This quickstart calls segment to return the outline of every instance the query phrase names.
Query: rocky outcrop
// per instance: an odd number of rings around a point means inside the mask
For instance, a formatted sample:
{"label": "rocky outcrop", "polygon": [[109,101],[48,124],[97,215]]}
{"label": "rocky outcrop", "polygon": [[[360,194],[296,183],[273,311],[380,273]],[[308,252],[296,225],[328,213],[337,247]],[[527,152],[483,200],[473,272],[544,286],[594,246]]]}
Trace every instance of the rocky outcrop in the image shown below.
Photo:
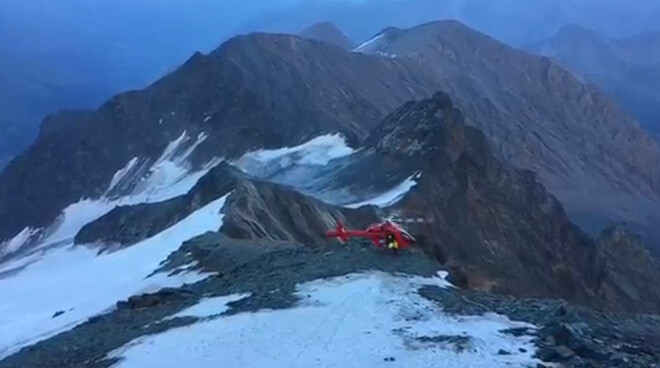
{"label": "rocky outcrop", "polygon": [[597,240],[598,249],[597,255],[601,263],[600,268],[600,286],[597,291],[599,297],[606,300],[609,304],[620,305],[620,309],[634,309],[649,313],[658,313],[658,309],[653,306],[660,306],[660,294],[657,290],[660,283],[660,262],[650,254],[640,237],[633,234],[622,225],[616,225],[605,230]]}
{"label": "rocky outcrop", "polygon": [[351,50],[355,47],[355,43],[347,36],[334,24],[326,21],[327,22],[322,22],[316,23],[306,28],[298,34],[302,37],[328,43],[333,44],[347,50]]}
{"label": "rocky outcrop", "polygon": [[[378,129],[366,140],[368,147],[360,153],[364,159],[378,155],[381,167],[405,167],[410,171],[420,172],[416,185],[391,211],[403,216],[423,217],[424,223],[412,223],[407,226],[420,241],[420,246],[453,270],[454,280],[464,287],[529,297],[545,297],[562,298],[585,305],[623,311],[660,311],[659,292],[652,289],[652,280],[627,275],[626,264],[643,265],[635,251],[605,258],[619,266],[608,266],[610,275],[603,278],[602,248],[570,221],[559,201],[547,191],[532,172],[513,168],[500,160],[491,149],[486,136],[478,130],[465,124],[463,114],[454,106],[448,95],[439,92],[430,99],[407,103],[387,117]],[[624,282],[629,291],[617,286]],[[372,165],[372,172],[379,172],[378,167]]]}
{"label": "rocky outcrop", "polygon": [[280,185],[256,181],[243,181],[228,198],[222,231],[232,237],[247,239],[265,239],[277,241],[297,241],[309,246],[320,246],[326,244],[328,240],[323,236],[325,232],[335,227],[337,220],[348,226],[352,226],[360,228],[378,220],[374,211],[368,208],[353,210],[335,207],[299,193],[289,188]]}

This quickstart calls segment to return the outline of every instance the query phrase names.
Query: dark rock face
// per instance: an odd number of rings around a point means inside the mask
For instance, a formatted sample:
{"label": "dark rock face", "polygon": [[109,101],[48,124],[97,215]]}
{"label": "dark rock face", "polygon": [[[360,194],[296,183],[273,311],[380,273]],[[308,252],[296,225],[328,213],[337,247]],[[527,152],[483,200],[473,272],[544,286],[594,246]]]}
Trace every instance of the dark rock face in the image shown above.
{"label": "dark rock face", "polygon": [[658,285],[660,285],[660,262],[650,254],[640,237],[631,233],[624,226],[618,225],[606,229],[597,240],[598,249],[597,254],[600,261],[600,286],[597,292],[599,297],[614,305],[620,305],[620,309],[637,310],[648,313],[658,313],[658,309],[653,306],[660,306],[660,293],[658,293]]}
{"label": "dark rock face", "polygon": [[[420,239],[420,246],[453,269],[461,284],[469,288],[494,291],[521,296],[563,298],[586,305],[626,311],[660,311],[659,292],[651,289],[654,281],[628,274],[625,264],[647,265],[647,271],[652,263],[646,258],[640,258],[634,250],[627,254],[617,253],[619,257],[600,257],[601,248],[569,220],[561,205],[537,180],[532,172],[514,169],[500,161],[491,150],[484,134],[465,123],[461,112],[455,108],[446,93],[438,93],[431,99],[407,103],[386,118],[379,129],[366,140],[369,148],[363,151],[364,156],[380,156],[384,166],[398,166],[421,172],[417,184],[391,211],[423,217],[426,222],[409,224],[409,229]],[[604,266],[601,258],[617,264],[617,266]],[[616,283],[624,283],[628,289],[617,287]],[[603,277],[604,267],[608,269],[609,276]]]}
{"label": "dark rock face", "polygon": [[227,200],[226,211],[222,231],[232,237],[246,239],[264,239],[282,241],[296,241],[309,246],[320,246],[326,244],[328,240],[324,238],[324,233],[333,228],[338,220],[348,226],[362,227],[378,220],[376,214],[368,209],[354,210],[340,209],[299,193],[293,190],[279,185],[255,181],[243,181],[236,189]]}
{"label": "dark rock face", "polygon": [[330,22],[320,22],[312,25],[300,32],[299,36],[306,38],[328,43],[338,46],[347,50],[351,50],[356,46],[354,42],[340,30],[337,26]]}
{"label": "dark rock face", "polygon": [[120,301],[116,303],[117,310],[132,309],[153,308],[153,307],[168,303],[173,303],[184,299],[195,298],[196,296],[194,291],[181,288],[177,289],[169,288],[165,288],[153,293],[136,295],[130,297],[125,301]]}
{"label": "dark rock face", "polygon": [[130,245],[150,237],[175,224],[195,210],[186,202],[185,197],[178,197],[170,200],[153,204],[143,204],[117,207],[102,217],[84,226],[75,236],[74,243],[79,244],[101,242],[106,243],[109,247]]}

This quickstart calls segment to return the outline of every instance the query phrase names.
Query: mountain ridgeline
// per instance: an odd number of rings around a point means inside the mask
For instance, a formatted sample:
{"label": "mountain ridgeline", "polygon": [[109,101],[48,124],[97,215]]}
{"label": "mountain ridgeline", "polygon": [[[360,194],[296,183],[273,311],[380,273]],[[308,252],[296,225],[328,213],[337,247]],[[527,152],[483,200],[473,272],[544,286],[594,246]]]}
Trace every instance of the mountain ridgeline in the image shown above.
{"label": "mountain ridgeline", "polygon": [[[578,304],[611,311],[658,313],[660,309],[660,293],[649,286],[660,282],[660,267],[636,238],[622,230],[608,230],[596,241],[570,222],[559,201],[546,191],[532,172],[513,168],[495,156],[482,132],[465,124],[463,114],[454,107],[448,95],[439,91],[432,98],[405,103],[391,114],[365,139],[365,148],[346,159],[347,163],[333,177],[334,182],[372,187],[386,180],[393,168],[403,168],[416,173],[416,185],[396,204],[387,210],[403,216],[418,216],[426,221],[408,226],[419,240],[418,244],[427,254],[447,267],[456,283],[471,289],[491,291],[522,297],[562,298]],[[350,226],[364,226],[378,219],[378,211],[372,205],[353,209],[329,205],[286,186],[258,180],[224,163],[209,171],[187,195],[163,202],[120,207],[84,227],[76,237],[76,243],[128,246],[162,230],[174,221],[218,198],[228,195],[224,208],[225,220],[220,230],[231,238],[258,241],[295,242],[308,247],[319,247],[325,244],[322,234],[338,220]],[[631,266],[645,272],[630,272]]]}
{"label": "mountain ridgeline", "polygon": [[563,28],[551,38],[527,47],[530,51],[547,56],[611,94],[624,109],[638,120],[656,139],[660,138],[660,77],[660,32],[649,32],[623,38],[612,39],[603,36],[592,30],[574,24]]}
{"label": "mountain ridgeline", "polygon": [[253,149],[296,145],[322,133],[339,132],[345,135],[352,146],[361,146],[372,129],[380,125],[382,118],[406,101],[427,97],[439,89],[447,92],[465,115],[468,124],[482,129],[496,154],[506,162],[537,173],[541,182],[562,202],[570,216],[593,235],[613,222],[625,221],[647,239],[656,240],[659,219],[660,147],[606,96],[547,60],[509,47],[453,21],[430,23],[407,30],[393,29],[350,52],[334,45],[289,35],[256,33],[233,38],[209,55],[197,53],[180,68],[145,89],[117,95],[96,111],[64,112],[48,117],[35,144],[0,173],[0,239],[10,238],[26,227],[38,228],[48,225],[66,206],[82,198],[103,195],[115,173],[134,157],[154,161],[167,145],[185,131],[188,137],[206,136],[190,158],[197,167],[217,158],[233,158]]}

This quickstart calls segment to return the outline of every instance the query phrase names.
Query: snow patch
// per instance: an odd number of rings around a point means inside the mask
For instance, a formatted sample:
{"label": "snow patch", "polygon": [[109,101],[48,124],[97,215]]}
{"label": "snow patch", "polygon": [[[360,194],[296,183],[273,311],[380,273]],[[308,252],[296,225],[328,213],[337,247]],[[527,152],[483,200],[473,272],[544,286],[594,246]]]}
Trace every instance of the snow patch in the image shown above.
{"label": "snow patch", "polygon": [[20,250],[23,246],[31,240],[34,235],[38,233],[38,230],[29,227],[25,227],[21,232],[11,239],[4,242],[0,243],[0,259],[1,259]]}
{"label": "snow patch", "polygon": [[320,136],[302,144],[294,147],[287,147],[271,150],[260,150],[247,153],[237,160],[231,163],[245,172],[261,178],[266,178],[274,174],[290,168],[304,166],[324,166],[329,164],[333,160],[353,154],[354,150],[348,146],[343,136],[339,134],[329,134]]}
{"label": "snow patch", "polygon": [[[185,131],[167,146],[159,158],[146,171],[141,165],[141,159],[133,158],[121,169],[117,171],[106,191],[106,195],[97,199],[82,199],[68,206],[50,226],[40,230],[44,238],[39,241],[38,249],[69,243],[83,226],[103,216],[117,206],[123,206],[164,201],[187,193],[197,182],[204,175],[222,160],[220,159],[213,160],[199,170],[192,171],[186,161],[197,147],[206,140],[207,134],[201,133],[192,144],[186,146],[187,136]],[[121,186],[133,187],[130,193],[118,197],[109,195],[113,191]]]}
{"label": "snow patch", "polygon": [[137,164],[139,160],[136,156],[128,162],[123,168],[116,172],[112,179],[110,184],[106,192],[109,192],[117,186],[121,182],[122,182],[133,169]]}
{"label": "snow patch", "polygon": [[357,46],[352,52],[369,53],[373,53],[386,44],[387,40],[384,34],[380,34],[376,36]]}
{"label": "snow patch", "polygon": [[[117,301],[139,293],[152,292],[165,287],[178,287],[184,284],[198,281],[210,275],[196,272],[186,272],[171,276],[161,273],[150,276],[172,252],[176,251],[185,241],[209,231],[216,231],[221,227],[224,214],[220,213],[227,195],[196,211],[176,224],[156,235],[124,249],[108,254],[97,255],[97,251],[83,246],[66,246],[43,251],[39,256],[31,255],[29,263],[21,259],[1,265],[0,272],[24,267],[19,273],[0,279],[0,325],[2,329],[0,343],[0,360],[22,348],[72,328],[89,318],[112,309]],[[52,317],[56,311],[65,311],[60,316]]]}
{"label": "snow patch", "polygon": [[[224,367],[250,368],[255,367],[372,367],[386,365],[393,367],[444,367],[503,368],[536,366],[540,361],[534,358],[535,348],[531,336],[518,337],[502,333],[504,329],[519,327],[536,328],[532,325],[512,321],[505,317],[493,314],[469,317],[458,317],[445,314],[438,305],[420,296],[416,290],[426,284],[445,286],[446,282],[440,278],[406,277],[375,272],[349,275],[326,280],[319,280],[299,285],[297,294],[302,300],[295,308],[280,310],[268,310],[224,316],[140,338],[111,353],[110,357],[122,358],[114,367],[175,367],[192,365],[196,367],[215,367],[220,361]],[[463,339],[460,347],[449,340]],[[497,354],[501,349],[508,351],[510,355]]]}
{"label": "snow patch", "polygon": [[226,304],[233,302],[249,297],[252,294],[233,294],[231,295],[201,299],[197,304],[167,318],[170,319],[180,317],[189,317],[206,318],[226,312],[229,308]]}
{"label": "snow patch", "polygon": [[361,202],[344,205],[344,207],[355,209],[364,206],[371,205],[379,207],[387,207],[393,205],[403,198],[417,183],[415,179],[418,179],[421,174],[418,173],[409,177],[400,184],[386,192]]}

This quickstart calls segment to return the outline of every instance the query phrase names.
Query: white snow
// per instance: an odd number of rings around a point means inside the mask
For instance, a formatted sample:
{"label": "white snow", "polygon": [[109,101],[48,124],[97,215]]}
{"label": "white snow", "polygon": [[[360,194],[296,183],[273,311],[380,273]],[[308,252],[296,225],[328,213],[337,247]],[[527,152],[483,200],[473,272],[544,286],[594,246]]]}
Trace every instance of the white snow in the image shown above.
{"label": "white snow", "polygon": [[[516,337],[502,333],[503,329],[515,327],[535,327],[494,314],[470,317],[456,317],[445,314],[438,305],[421,297],[417,292],[420,285],[429,284],[447,287],[447,282],[440,278],[397,276],[375,272],[350,275],[299,285],[297,294],[304,300],[291,309],[277,310],[264,310],[254,313],[247,312],[224,316],[140,338],[110,353],[109,357],[122,357],[115,367],[177,367],[184,366],[241,368],[264,367],[283,368],[306,367],[437,367],[504,368],[536,366],[539,361],[532,357],[536,350],[529,336]],[[461,353],[450,343],[422,342],[419,337],[464,336],[470,339]],[[500,348],[509,351],[511,355],[498,355]],[[383,361],[391,356],[395,361]]]}
{"label": "white snow", "polygon": [[353,49],[354,52],[371,53],[377,50],[386,40],[384,34],[380,34],[376,36],[359,45]]}
{"label": "white snow", "polygon": [[395,187],[386,192],[361,202],[344,205],[344,207],[351,208],[357,208],[368,205],[371,205],[379,207],[387,207],[394,204],[403,198],[413,187],[417,185],[416,180],[421,174],[416,174],[411,176]]}
{"label": "white snow", "polygon": [[126,178],[126,177],[136,165],[138,163],[138,159],[139,158],[135,157],[129,161],[123,168],[116,172],[112,179],[110,184],[106,192],[108,192],[115,188],[117,184]]}
{"label": "white snow", "polygon": [[233,294],[231,295],[201,299],[197,304],[167,318],[169,319],[177,317],[190,317],[205,318],[223,313],[230,309],[227,305],[228,303],[240,300],[248,297],[252,294]]}
{"label": "white snow", "polygon": [[131,193],[117,198],[106,196],[96,199],[82,199],[64,209],[56,221],[43,231],[44,237],[39,243],[38,249],[66,243],[71,241],[84,225],[101,217],[117,206],[159,202],[187,193],[197,182],[204,175],[221,160],[212,160],[200,170],[193,171],[189,168],[186,160],[207,137],[204,133],[199,134],[195,142],[186,147],[185,143],[188,139],[185,131],[167,146],[158,160],[145,172],[140,169],[139,164],[140,160],[136,158],[132,159],[121,169],[114,176],[107,190],[106,194],[125,181],[135,181],[140,180]]}
{"label": "white snow", "polygon": [[317,137],[309,141],[297,146],[270,150],[261,150],[249,152],[244,155],[232,164],[250,173],[254,172],[259,173],[266,167],[274,164],[280,169],[297,165],[298,166],[303,165],[322,166],[326,165],[332,160],[350,155],[355,151],[347,145],[343,136],[339,134],[330,134]]}
{"label": "white snow", "polygon": [[4,257],[14,253],[22,248],[38,231],[38,230],[28,227],[26,227],[19,233],[11,239],[0,244],[0,260]]}
{"label": "white snow", "polygon": [[[221,227],[223,216],[220,212],[225,202],[226,196],[205,206],[169,228],[154,236],[130,247],[108,254],[97,255],[97,250],[81,246],[60,247],[44,251],[39,256],[31,255],[30,262],[20,259],[0,265],[0,273],[26,266],[15,274],[0,279],[0,359],[22,348],[74,327],[89,318],[111,309],[117,301],[139,293],[155,291],[163,287],[175,287],[186,283],[198,281],[208,276],[193,271],[170,277],[162,272],[147,278],[168,255],[179,248],[184,241],[209,231],[216,231]],[[65,311],[61,316],[51,318],[56,311]]]}

